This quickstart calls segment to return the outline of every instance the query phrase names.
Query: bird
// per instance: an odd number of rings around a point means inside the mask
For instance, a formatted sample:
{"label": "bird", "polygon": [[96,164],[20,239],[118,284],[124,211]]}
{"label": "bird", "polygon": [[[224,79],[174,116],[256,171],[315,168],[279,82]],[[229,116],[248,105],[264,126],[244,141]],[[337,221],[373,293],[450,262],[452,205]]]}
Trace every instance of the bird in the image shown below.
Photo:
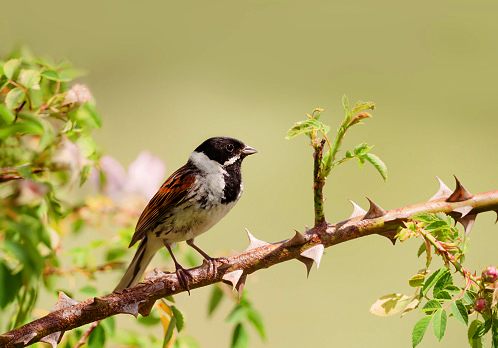
{"label": "bird", "polygon": [[194,238],[207,231],[222,219],[234,206],[240,198],[243,190],[241,170],[241,164],[245,157],[259,151],[237,139],[228,137],[213,137],[206,140],[195,149],[190,155],[187,163],[174,172],[162,185],[146,206],[139,218],[129,248],[140,241],[138,248],[130,264],[121,280],[113,292],[136,285],[139,281],[156,252],[165,246],[172,257],[180,286],[190,293],[188,280],[192,276],[178,263],[171,249],[179,242],[184,241],[202,255],[213,268],[213,274],[217,275],[216,260],[223,261],[224,258],[214,259],[194,244]]}

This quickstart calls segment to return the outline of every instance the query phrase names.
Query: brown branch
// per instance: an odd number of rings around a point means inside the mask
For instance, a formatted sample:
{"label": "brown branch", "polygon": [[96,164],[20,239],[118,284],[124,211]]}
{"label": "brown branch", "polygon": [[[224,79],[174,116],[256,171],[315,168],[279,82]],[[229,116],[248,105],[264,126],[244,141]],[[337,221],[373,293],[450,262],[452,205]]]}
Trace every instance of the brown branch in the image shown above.
{"label": "brown branch", "polygon": [[[466,196],[465,200],[448,202],[448,196],[427,202],[385,212],[372,201],[370,210],[366,214],[333,224],[326,223],[316,226],[303,235],[299,234],[288,240],[270,244],[255,239],[250,235],[252,245],[260,245],[256,247],[251,247],[242,253],[228,258],[228,264],[218,261],[218,272],[213,276],[211,267],[206,263],[188,271],[193,276],[189,286],[191,290],[230,279],[239,290],[246,276],[261,269],[270,267],[294,259],[302,260],[307,251],[321,245],[328,247],[357,238],[374,234],[384,235],[393,241],[394,234],[407,218],[415,214],[443,212],[461,220],[462,208],[466,208],[466,217],[487,211],[498,211],[498,191]],[[0,336],[0,347],[22,347],[35,343],[49,334],[68,330],[121,313],[148,315],[155,301],[161,298],[186,291],[180,285],[175,274],[156,272],[154,276],[130,288],[100,297],[94,297],[73,305],[69,302],[43,317]],[[380,216],[372,216],[376,214],[383,214]]]}

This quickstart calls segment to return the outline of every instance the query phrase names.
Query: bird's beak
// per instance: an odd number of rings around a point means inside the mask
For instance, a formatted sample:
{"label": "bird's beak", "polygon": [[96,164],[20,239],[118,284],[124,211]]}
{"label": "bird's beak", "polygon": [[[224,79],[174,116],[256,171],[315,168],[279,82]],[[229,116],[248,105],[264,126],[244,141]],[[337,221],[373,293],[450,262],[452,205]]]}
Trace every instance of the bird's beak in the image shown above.
{"label": "bird's beak", "polygon": [[245,146],[242,150],[242,154],[245,156],[257,153],[259,152],[258,150],[250,146],[246,145]]}

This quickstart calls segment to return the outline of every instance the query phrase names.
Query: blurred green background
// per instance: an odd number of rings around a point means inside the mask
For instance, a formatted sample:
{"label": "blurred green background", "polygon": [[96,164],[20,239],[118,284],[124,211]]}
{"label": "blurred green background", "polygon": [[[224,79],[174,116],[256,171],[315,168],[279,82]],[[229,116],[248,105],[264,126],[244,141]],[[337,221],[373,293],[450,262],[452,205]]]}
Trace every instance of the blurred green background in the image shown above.
{"label": "blurred green background", "polygon": [[[251,1],[150,1],[146,2],[100,1],[73,2],[63,1],[1,1],[0,51],[4,56],[17,42],[30,46],[36,54],[68,59],[89,72],[84,79],[97,101],[105,125],[96,136],[103,150],[127,166],[143,148],[166,160],[169,174],[184,163],[192,150],[206,138],[220,134],[239,138],[261,151],[244,162],[245,191],[242,200],[225,219],[196,242],[211,255],[220,250],[245,250],[247,243],[244,226],[258,238],[272,242],[291,237],[293,229],[312,224],[312,152],[304,136],[286,142],[283,137],[290,126],[318,106],[327,109],[321,118],[334,127],[343,119],[341,96],[346,93],[352,103],[359,99],[375,101],[377,108],[365,127],[356,127],[347,137],[342,149],[349,149],[363,141],[376,145],[373,151],[387,163],[390,175],[386,184],[369,165],[360,171],[353,162],[339,168],[329,179],[325,188],[327,220],[340,221],[350,216],[349,198],[366,208],[366,195],[387,210],[428,200],[437,190],[436,174],[452,187],[454,173],[472,193],[498,189],[496,150],[498,146],[496,108],[498,69],[498,33],[496,27],[497,1],[311,1],[255,0]],[[416,258],[419,241],[410,241],[393,247],[387,239],[375,236],[352,241],[326,250],[318,274],[314,268],[307,280],[304,265],[293,261],[250,275],[246,288],[255,305],[265,317],[268,336],[266,345],[252,334],[251,347],[379,347],[411,346],[411,329],[420,316],[417,312],[403,317],[378,318],[368,312],[370,305],[379,297],[390,292],[412,293],[407,281],[425,262]],[[177,296],[177,302],[186,315],[187,329],[205,347],[228,347],[231,326],[223,321],[230,308],[227,300],[210,321],[206,315],[208,288]],[[467,267],[478,270],[497,262],[498,235],[493,213],[480,215],[472,232]],[[466,346],[466,328],[452,319],[441,345],[430,333],[423,339],[421,347]],[[134,318],[126,317],[119,322],[122,327],[134,326]],[[108,279],[109,291],[119,279],[114,275]],[[39,307],[52,307],[42,299]]]}

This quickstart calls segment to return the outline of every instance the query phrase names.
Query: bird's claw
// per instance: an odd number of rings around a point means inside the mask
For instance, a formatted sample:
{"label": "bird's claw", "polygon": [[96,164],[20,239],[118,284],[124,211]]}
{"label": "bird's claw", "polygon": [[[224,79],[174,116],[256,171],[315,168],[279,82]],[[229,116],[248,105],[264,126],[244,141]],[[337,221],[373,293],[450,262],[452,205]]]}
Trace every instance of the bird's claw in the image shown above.
{"label": "bird's claw", "polygon": [[187,290],[187,291],[190,296],[190,290],[188,282],[189,278],[192,279],[192,277],[190,273],[182,267],[180,266],[176,268],[176,273],[180,286]]}

